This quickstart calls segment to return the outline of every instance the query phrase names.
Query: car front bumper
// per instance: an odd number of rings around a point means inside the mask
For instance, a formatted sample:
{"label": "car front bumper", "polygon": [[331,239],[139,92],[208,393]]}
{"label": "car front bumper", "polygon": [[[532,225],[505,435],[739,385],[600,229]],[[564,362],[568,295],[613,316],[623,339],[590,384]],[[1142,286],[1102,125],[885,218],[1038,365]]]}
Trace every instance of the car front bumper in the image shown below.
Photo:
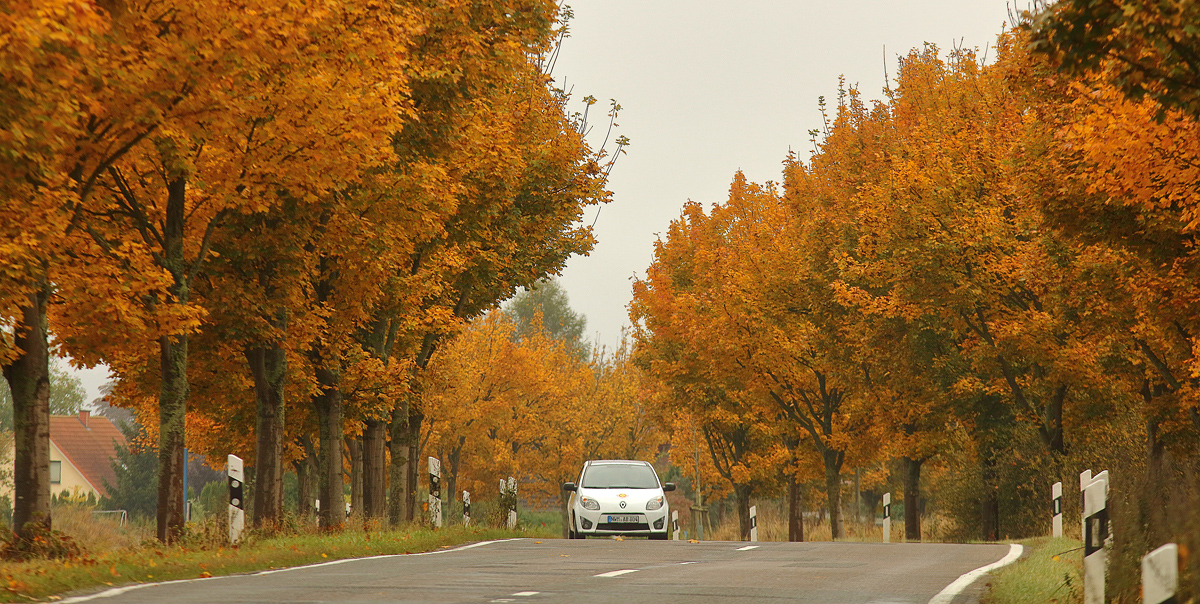
{"label": "car front bumper", "polygon": [[[575,531],[582,535],[605,535],[646,536],[653,534],[665,533],[669,530],[667,517],[669,513],[665,506],[659,510],[635,512],[603,510],[597,511],[582,509],[575,509]],[[608,522],[609,516],[618,515],[626,516],[637,514],[642,521],[637,523],[614,523]]]}

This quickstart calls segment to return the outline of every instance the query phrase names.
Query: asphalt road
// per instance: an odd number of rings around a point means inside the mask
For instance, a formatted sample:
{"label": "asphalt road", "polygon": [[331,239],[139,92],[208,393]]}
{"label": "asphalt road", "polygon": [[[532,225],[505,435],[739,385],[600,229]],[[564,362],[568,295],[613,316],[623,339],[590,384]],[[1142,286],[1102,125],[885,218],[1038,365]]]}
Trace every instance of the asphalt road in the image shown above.
{"label": "asphalt road", "polygon": [[[479,544],[425,555],[392,556],[344,561],[263,573],[142,586],[122,592],[107,592],[65,600],[70,603],[272,604],[454,602],[584,602],[588,604],[653,602],[692,603],[768,602],[778,601],[839,604],[924,604],[966,572],[995,562],[1009,553],[1009,545],[806,543],[689,542],[591,539],[578,541],[522,539]],[[952,602],[974,602],[987,579],[980,579]]]}

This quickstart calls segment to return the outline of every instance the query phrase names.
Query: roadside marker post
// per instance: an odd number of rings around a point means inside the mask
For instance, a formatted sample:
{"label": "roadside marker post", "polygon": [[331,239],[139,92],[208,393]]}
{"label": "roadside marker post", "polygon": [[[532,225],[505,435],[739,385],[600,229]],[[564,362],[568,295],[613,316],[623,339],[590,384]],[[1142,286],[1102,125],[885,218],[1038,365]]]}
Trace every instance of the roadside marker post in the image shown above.
{"label": "roadside marker post", "polygon": [[428,497],[430,514],[432,523],[435,528],[442,528],[440,477],[441,465],[439,460],[433,457],[428,457],[429,483],[429,492]]}
{"label": "roadside marker post", "polygon": [[514,529],[517,524],[517,491],[516,482],[514,478],[510,476],[507,481],[500,479],[500,492],[502,496],[508,495],[508,504],[509,508],[507,516],[507,525],[510,530]]}
{"label": "roadside marker post", "polygon": [[1142,580],[1143,604],[1174,604],[1176,600],[1176,594],[1178,582],[1178,549],[1177,544],[1169,543],[1147,554],[1142,560]]}
{"label": "roadside marker post", "polygon": [[463,522],[464,526],[470,526],[471,519],[470,500],[470,493],[464,490],[462,494],[463,506]]}
{"label": "roadside marker post", "polygon": [[[1105,485],[1104,493],[1106,501],[1109,493],[1109,486],[1110,482],[1109,477],[1109,473],[1106,469],[1093,476],[1092,482],[1100,481],[1104,481]],[[1106,538],[1104,544],[1111,547],[1113,544],[1113,536],[1111,524],[1106,524]]]}
{"label": "roadside marker post", "polygon": [[1055,482],[1052,487],[1052,536],[1057,537],[1062,537],[1063,520],[1062,511],[1062,482]]}
{"label": "roadside marker post", "polygon": [[[1081,518],[1084,518],[1083,510],[1084,500],[1084,492],[1086,488],[1092,481],[1092,473],[1090,469],[1088,469],[1081,472],[1079,476],[1080,486],[1080,510]],[[1086,532],[1086,527],[1083,521],[1081,521],[1081,538]]]}
{"label": "roadside marker post", "polygon": [[227,470],[229,490],[229,506],[228,510],[229,518],[229,540],[231,544],[235,544],[239,541],[244,528],[244,475],[243,460],[235,455],[229,455],[227,459]]}
{"label": "roadside marker post", "polygon": [[891,521],[891,516],[890,512],[891,502],[891,492],[883,494],[883,530],[882,543],[890,543]]}
{"label": "roadside marker post", "polygon": [[750,542],[758,542],[757,515],[756,506],[751,506],[749,510],[750,538]]}
{"label": "roadside marker post", "polygon": [[671,518],[672,518],[672,540],[678,541],[680,538],[679,515],[677,510],[673,510]]}
{"label": "roadside marker post", "polygon": [[1104,604],[1106,557],[1104,545],[1108,531],[1108,516],[1106,506],[1107,480],[1095,480],[1084,489],[1084,604]]}

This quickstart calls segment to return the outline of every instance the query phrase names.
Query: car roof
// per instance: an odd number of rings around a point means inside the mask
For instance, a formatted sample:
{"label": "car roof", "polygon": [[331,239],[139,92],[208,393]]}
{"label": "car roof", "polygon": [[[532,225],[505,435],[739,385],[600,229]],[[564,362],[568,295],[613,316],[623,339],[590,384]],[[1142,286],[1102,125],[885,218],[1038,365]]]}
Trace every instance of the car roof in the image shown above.
{"label": "car roof", "polygon": [[648,462],[637,460],[589,460],[585,462],[585,466],[588,465],[644,465],[648,466],[652,465]]}

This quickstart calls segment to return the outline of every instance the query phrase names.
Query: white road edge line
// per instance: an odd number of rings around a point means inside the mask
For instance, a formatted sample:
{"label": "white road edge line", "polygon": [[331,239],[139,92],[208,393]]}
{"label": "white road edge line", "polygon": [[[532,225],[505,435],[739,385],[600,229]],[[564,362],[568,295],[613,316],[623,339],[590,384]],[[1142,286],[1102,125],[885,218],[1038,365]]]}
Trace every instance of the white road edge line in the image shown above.
{"label": "white road edge line", "polygon": [[168,584],[215,580],[236,577],[262,575],[266,575],[303,569],[334,565],[363,560],[420,556],[456,552],[497,543],[520,540],[525,538],[511,538],[505,539],[479,542],[455,548],[410,554],[395,554],[343,559],[294,567],[247,573],[220,576],[149,583],[142,583],[109,589],[95,594],[72,597],[57,601],[57,604],[74,604],[102,598],[114,597],[136,589]]}
{"label": "white road edge line", "polygon": [[541,592],[533,591],[521,591],[510,595],[515,596],[531,596],[539,594]]}
{"label": "white road edge line", "polygon": [[603,577],[608,578],[615,577],[629,573],[638,572],[638,569],[628,569],[622,570],[612,571],[595,575],[595,577]]}
{"label": "white road edge line", "polygon": [[1006,555],[996,562],[977,568],[962,575],[933,597],[928,604],[950,604],[953,599],[983,574],[1012,563],[1020,557],[1024,548],[1019,544],[1010,544],[1010,550]]}
{"label": "white road edge line", "polygon": [[747,546],[735,549],[737,550],[735,551],[745,551],[755,549],[759,547],[760,546],[754,545],[750,546]]}

